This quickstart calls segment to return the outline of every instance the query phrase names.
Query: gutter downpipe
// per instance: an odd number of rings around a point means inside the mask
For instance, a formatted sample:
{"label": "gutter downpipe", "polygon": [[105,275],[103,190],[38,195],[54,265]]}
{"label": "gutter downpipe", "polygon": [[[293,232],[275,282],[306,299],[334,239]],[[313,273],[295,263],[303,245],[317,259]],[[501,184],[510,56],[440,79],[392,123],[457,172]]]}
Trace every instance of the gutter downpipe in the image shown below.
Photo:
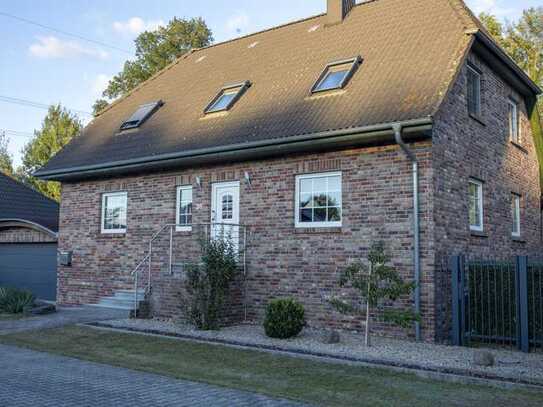
{"label": "gutter downpipe", "polygon": [[[416,156],[412,150],[407,146],[402,138],[402,124],[393,124],[393,128],[395,140],[412,164],[413,190],[413,249],[414,271],[415,287],[414,294],[415,312],[420,316],[420,276],[421,272],[420,267],[420,235],[419,212],[419,181],[418,162]],[[420,322],[415,321],[416,340],[421,341],[421,331]]]}

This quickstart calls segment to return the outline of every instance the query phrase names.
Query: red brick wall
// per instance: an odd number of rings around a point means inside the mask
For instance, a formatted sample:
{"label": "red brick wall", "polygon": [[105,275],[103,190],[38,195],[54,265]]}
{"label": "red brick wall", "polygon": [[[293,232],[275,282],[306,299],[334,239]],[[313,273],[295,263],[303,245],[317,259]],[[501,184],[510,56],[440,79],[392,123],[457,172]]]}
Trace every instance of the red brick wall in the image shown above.
{"label": "red brick wall", "polygon": [[[477,56],[472,54],[468,61],[482,71],[482,113],[480,121],[471,118],[467,112],[466,89],[466,65],[462,70],[436,118],[433,136],[433,150],[435,238],[436,262],[438,266],[436,284],[437,312],[441,317],[435,330],[440,333],[440,339],[448,340],[450,325],[450,275],[447,269],[448,256],[461,253],[478,259],[508,259],[515,255],[541,254],[541,226],[539,168],[526,107],[521,96],[516,92]],[[484,223],[484,232],[481,237],[470,233],[468,217],[468,181],[471,176],[483,181]],[[515,145],[509,140],[507,99],[511,96],[520,102],[520,111],[522,135],[521,148]],[[521,241],[512,239],[511,193],[521,194]]]}
{"label": "red brick wall", "polygon": [[[59,303],[83,303],[94,302],[117,289],[131,287],[130,271],[144,255],[147,241],[162,225],[175,222],[175,205],[176,185],[193,184],[194,223],[210,222],[211,183],[221,180],[241,180],[240,203],[240,222],[249,227],[247,258],[247,295],[245,299],[249,320],[260,320],[265,306],[270,298],[292,295],[304,303],[310,325],[361,329],[360,321],[340,316],[323,303],[323,297],[336,287],[337,272],[350,261],[364,256],[373,241],[384,240],[395,264],[406,278],[412,278],[412,191],[411,164],[397,146],[349,150],[316,155],[307,155],[157,174],[145,174],[113,180],[91,181],[63,185],[61,211],[60,249],[74,250],[73,267],[59,269]],[[294,227],[295,175],[338,170],[342,171],[343,187],[343,224],[342,228],[301,230]],[[424,334],[430,340],[434,335],[434,270],[431,234],[432,169],[430,163],[430,142],[416,145],[421,167],[421,183],[422,243]],[[167,273],[167,234],[157,241],[156,260],[153,269],[153,306],[156,316],[179,317],[182,281],[178,272],[171,276]],[[101,194],[110,190],[128,191],[128,229],[125,236],[100,235],[100,216]],[[174,240],[174,263],[192,256],[195,249],[193,235],[176,232]],[[242,291],[234,299],[238,318],[243,314]],[[251,186],[242,180],[245,170],[251,175]],[[197,175],[203,181],[200,189],[194,181]],[[410,306],[412,301],[406,298],[405,303]],[[391,334],[395,329],[384,327]]]}

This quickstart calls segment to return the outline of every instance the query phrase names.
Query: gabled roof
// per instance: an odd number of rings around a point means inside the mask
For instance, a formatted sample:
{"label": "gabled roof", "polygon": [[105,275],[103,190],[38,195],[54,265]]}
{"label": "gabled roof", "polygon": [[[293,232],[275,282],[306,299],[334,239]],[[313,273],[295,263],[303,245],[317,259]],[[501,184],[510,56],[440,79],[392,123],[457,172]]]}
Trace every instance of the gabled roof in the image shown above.
{"label": "gabled roof", "polygon": [[[76,138],[36,174],[45,178],[61,180],[72,174],[111,172],[113,167],[137,168],[140,164],[179,157],[196,157],[228,147],[283,143],[305,135],[321,135],[329,132],[373,127],[380,124],[432,117],[438,109],[464,57],[475,40],[475,34],[481,32],[481,26],[460,0],[372,0],[356,5],[341,24],[325,27],[326,15],[320,15],[191,52],[184,56],[105,110],[84,129],[81,136]],[[359,56],[364,60],[344,90],[321,95],[311,95],[311,89],[323,69],[328,63]],[[204,109],[224,85],[251,80],[252,86],[227,113],[205,116]],[[119,127],[139,106],[154,100],[162,100],[165,104],[139,128],[119,133]]]}
{"label": "gabled roof", "polygon": [[54,232],[58,232],[59,204],[31,188],[15,180],[0,172],[0,222],[5,221],[21,221],[35,224]]}

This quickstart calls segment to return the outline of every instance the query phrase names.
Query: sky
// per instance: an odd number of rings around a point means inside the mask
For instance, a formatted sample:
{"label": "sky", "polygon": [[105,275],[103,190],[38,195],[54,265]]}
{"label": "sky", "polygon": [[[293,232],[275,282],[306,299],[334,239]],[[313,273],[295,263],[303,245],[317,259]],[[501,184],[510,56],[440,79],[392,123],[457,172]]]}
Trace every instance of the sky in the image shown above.
{"label": "sky", "polygon": [[[326,4],[325,0],[135,0],[20,0],[16,1],[0,0],[0,130],[8,130],[9,150],[14,156],[15,166],[20,164],[21,150],[35,129],[39,129],[46,113],[46,109],[7,102],[5,98],[31,101],[38,106],[60,103],[78,114],[85,124],[89,120],[93,102],[100,97],[110,78],[121,70],[125,61],[133,57],[134,50],[133,41],[140,32],[166,24],[174,16],[186,18],[202,17],[211,29],[217,42],[243,35],[297,19],[324,12]],[[516,20],[525,8],[543,5],[543,0],[467,0],[467,4],[477,14],[483,11],[493,13],[501,19]],[[43,26],[29,24],[21,19],[33,21]]]}

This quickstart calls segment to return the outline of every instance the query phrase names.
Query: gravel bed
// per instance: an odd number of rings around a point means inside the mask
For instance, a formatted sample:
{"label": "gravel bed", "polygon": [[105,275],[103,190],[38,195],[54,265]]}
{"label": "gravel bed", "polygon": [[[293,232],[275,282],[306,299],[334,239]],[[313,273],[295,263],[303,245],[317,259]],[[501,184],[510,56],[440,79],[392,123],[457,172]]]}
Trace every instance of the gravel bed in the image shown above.
{"label": "gravel bed", "polygon": [[207,340],[238,345],[246,345],[266,349],[291,351],[299,353],[330,357],[347,360],[374,363],[391,366],[419,369],[444,373],[449,373],[530,384],[543,385],[543,354],[531,353],[527,354],[509,350],[489,350],[494,356],[497,363],[490,368],[472,365],[473,355],[477,350],[471,348],[421,343],[378,337],[372,337],[372,347],[366,348],[363,344],[363,335],[347,332],[341,332],[341,342],[337,344],[325,344],[322,339],[325,331],[306,328],[298,337],[286,340],[273,339],[265,336],[262,326],[244,324],[224,328],[219,331],[200,331],[189,325],[157,320],[124,319],[97,323],[94,325],[158,334]]}

